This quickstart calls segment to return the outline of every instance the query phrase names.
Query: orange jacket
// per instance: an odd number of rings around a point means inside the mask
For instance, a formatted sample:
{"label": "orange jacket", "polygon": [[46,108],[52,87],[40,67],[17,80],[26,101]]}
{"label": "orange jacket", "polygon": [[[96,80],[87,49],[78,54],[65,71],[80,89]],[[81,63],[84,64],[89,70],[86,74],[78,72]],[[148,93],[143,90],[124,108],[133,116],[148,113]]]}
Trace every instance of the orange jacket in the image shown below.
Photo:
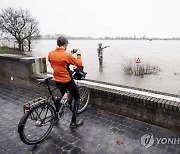
{"label": "orange jacket", "polygon": [[71,79],[70,71],[69,66],[71,64],[76,66],[77,67],[82,67],[82,60],[80,55],[77,56],[77,59],[72,56],[71,54],[66,52],[65,49],[61,48],[56,48],[56,50],[49,52],[48,59],[49,63],[50,61],[51,66],[53,69],[53,75],[55,79],[55,81],[65,83],[70,81]]}

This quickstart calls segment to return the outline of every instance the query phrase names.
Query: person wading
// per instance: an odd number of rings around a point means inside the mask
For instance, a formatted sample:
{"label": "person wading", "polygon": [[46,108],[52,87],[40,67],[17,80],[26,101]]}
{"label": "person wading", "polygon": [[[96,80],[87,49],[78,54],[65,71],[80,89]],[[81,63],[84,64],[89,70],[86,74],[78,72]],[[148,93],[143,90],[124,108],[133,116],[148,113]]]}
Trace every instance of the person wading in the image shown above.
{"label": "person wading", "polygon": [[102,47],[102,43],[99,43],[98,46],[97,50],[99,62],[99,65],[102,65],[103,61],[103,49],[108,48],[106,47],[111,47],[109,46]]}

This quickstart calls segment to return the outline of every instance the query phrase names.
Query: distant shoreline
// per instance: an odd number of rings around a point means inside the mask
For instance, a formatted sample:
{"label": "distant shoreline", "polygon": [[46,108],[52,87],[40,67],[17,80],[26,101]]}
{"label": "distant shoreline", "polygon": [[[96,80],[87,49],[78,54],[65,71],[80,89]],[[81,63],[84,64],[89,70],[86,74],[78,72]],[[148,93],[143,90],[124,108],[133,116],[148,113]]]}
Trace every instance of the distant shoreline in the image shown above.
{"label": "distant shoreline", "polygon": [[113,37],[108,36],[104,37],[99,37],[83,36],[68,36],[61,34],[50,34],[48,35],[41,35],[39,39],[57,39],[57,37],[62,36],[64,36],[71,40],[150,40],[148,41],[157,40],[180,40],[180,37],[179,36],[169,37],[148,37],[145,35],[140,37],[134,36],[136,35],[132,36],[123,36],[119,37],[121,36]]}
{"label": "distant shoreline", "polygon": [[[168,40],[173,41],[179,41],[180,39],[180,38],[94,38],[78,37],[66,37],[70,40],[128,40],[126,41],[131,40],[136,40],[134,41],[138,40],[142,40],[153,41],[158,40],[156,41],[160,40],[165,41],[170,41]],[[51,38],[42,37],[36,40],[55,40],[58,38],[56,37]],[[6,41],[8,40],[4,38],[0,38],[0,40],[4,40]],[[9,38],[8,41],[12,40],[16,40],[13,38]]]}
{"label": "distant shoreline", "polygon": [[[131,38],[119,38],[121,39],[113,38],[107,38],[109,39],[101,38],[70,38],[66,37],[70,40],[146,40],[150,41],[157,40],[166,40],[164,41],[169,40],[180,40],[180,38],[175,38],[177,39],[173,38],[155,38],[151,39],[147,38],[135,38],[137,39]],[[41,38],[38,40],[55,40],[58,38]]]}

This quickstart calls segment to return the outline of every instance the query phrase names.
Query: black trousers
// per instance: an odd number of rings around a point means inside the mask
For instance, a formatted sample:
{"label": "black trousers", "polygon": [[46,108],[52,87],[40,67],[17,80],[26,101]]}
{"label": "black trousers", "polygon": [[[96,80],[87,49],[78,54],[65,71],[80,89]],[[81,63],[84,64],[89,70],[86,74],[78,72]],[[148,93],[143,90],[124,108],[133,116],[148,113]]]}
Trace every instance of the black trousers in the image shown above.
{"label": "black trousers", "polygon": [[75,123],[76,121],[77,112],[79,107],[80,101],[79,89],[78,88],[73,79],[72,80],[66,83],[56,82],[56,84],[60,91],[62,95],[63,96],[67,91],[68,90],[69,90],[71,94],[75,101],[74,104],[72,118],[71,122]]}

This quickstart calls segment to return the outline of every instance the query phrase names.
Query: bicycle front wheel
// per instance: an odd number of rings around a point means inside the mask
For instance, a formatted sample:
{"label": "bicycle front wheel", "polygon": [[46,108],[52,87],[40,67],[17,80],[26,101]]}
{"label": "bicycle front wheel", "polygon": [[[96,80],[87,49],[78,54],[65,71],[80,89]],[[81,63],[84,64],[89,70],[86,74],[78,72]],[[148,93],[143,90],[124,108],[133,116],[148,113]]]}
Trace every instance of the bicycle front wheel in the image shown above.
{"label": "bicycle front wheel", "polygon": [[[80,103],[79,108],[77,112],[78,113],[82,113],[86,108],[89,102],[90,98],[90,89],[88,87],[84,86],[80,86],[79,89],[80,99]],[[70,104],[70,108],[72,112],[73,110],[74,102],[74,98]]]}
{"label": "bicycle front wheel", "polygon": [[20,138],[24,143],[29,145],[36,144],[37,144],[44,140],[46,137],[51,131],[53,127],[55,112],[54,108],[50,104],[44,103],[45,104],[40,104],[34,107],[27,112],[21,119],[18,126],[18,130],[20,137]]}

